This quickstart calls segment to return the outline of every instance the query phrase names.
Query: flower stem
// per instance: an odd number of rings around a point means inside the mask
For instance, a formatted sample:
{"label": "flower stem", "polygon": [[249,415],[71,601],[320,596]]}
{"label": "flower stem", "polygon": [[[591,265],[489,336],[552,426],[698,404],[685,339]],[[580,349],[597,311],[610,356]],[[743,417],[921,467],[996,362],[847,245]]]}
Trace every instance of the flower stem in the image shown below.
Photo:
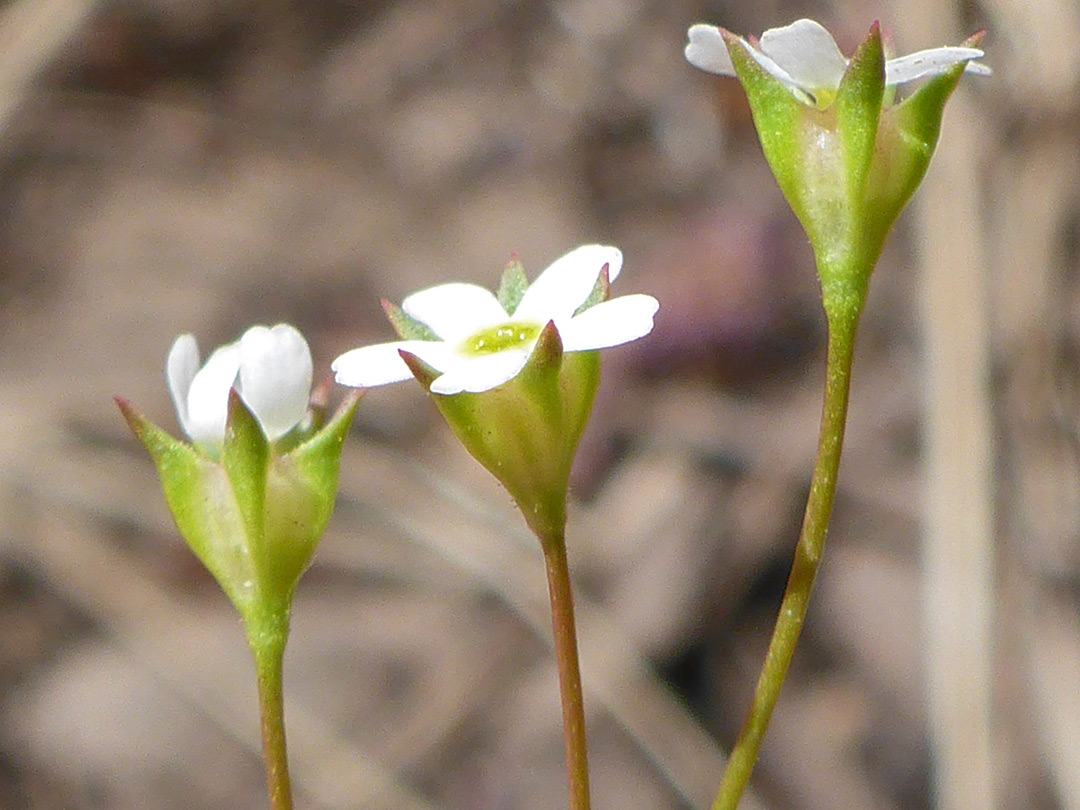
{"label": "flower stem", "polygon": [[820,565],[835,497],[847,412],[853,351],[861,306],[842,317],[830,318],[826,383],[817,457],[798,545],[777,620],[748,714],[732,753],[712,810],[734,810],[748,784],[759,754],[766,731],[786,677],[806,615],[815,578]]}
{"label": "flower stem", "polygon": [[259,698],[263,749],[266,766],[270,810],[292,810],[293,804],[286,749],[282,679],[284,651],[288,633],[288,613],[286,609],[283,616],[276,615],[262,625],[261,632],[253,632],[249,626],[248,640],[255,659]]}
{"label": "flower stem", "polygon": [[544,554],[552,613],[552,622],[561,698],[569,785],[570,810],[590,810],[590,797],[583,695],[577,645],[572,592],[568,566],[564,530],[539,536]]}

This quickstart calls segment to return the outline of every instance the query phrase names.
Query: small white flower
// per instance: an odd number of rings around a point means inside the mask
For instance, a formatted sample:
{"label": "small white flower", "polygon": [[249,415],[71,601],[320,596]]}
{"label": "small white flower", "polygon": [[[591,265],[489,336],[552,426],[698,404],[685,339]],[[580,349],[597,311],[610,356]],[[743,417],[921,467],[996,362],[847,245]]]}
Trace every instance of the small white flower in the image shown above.
{"label": "small white flower", "polygon": [[188,333],[175,339],[168,355],[166,371],[169,389],[183,430],[197,444],[220,446],[224,438],[230,388],[235,388],[259,421],[269,440],[280,438],[298,424],[307,411],[313,372],[313,363],[307,342],[298,330],[288,324],[279,324],[271,328],[255,325],[236,342],[217,348],[200,369],[200,355],[195,337]]}
{"label": "small white flower", "polygon": [[357,348],[337,358],[332,365],[338,383],[355,387],[372,387],[406,380],[413,377],[398,351],[409,352],[442,374],[429,386],[432,393],[449,395],[465,392],[477,393],[493,389],[513,379],[525,366],[544,326],[553,321],[566,352],[597,350],[631,341],[650,333],[659,304],[652,296],[636,294],[601,302],[575,315],[576,310],[585,303],[606,265],[611,282],[619,275],[623,254],[615,247],[586,244],[555,260],[527,289],[511,316],[488,289],[468,283],[447,283],[416,292],[403,300],[402,309],[408,316],[430,328],[438,340],[406,340]]}
{"label": "small white flower", "polygon": [[[832,36],[823,26],[813,20],[801,19],[787,26],[765,31],[755,46],[741,37],[738,42],[760,66],[783,84],[800,101],[813,106],[826,107],[835,97],[848,64]],[[885,68],[885,85],[892,86],[943,73],[957,63],[966,62],[966,70],[979,75],[990,75],[990,68],[973,60],[984,57],[983,50],[967,47],[942,47],[922,51],[887,61]],[[690,27],[684,52],[686,58],[692,65],[708,72],[735,77],[735,70],[719,27],[703,24],[697,24]]]}

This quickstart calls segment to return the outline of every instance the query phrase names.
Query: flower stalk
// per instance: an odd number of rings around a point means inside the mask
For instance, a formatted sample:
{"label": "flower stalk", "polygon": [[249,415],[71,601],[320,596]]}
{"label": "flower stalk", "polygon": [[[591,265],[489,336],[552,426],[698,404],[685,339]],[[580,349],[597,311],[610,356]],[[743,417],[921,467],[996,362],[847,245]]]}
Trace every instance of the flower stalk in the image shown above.
{"label": "flower stalk", "polygon": [[[799,639],[823,553],[836,490],[846,420],[855,337],[870,278],[888,233],[925,174],[938,139],[945,105],[964,72],[985,76],[992,72],[981,62],[980,33],[959,46],[932,49],[888,60],[877,22],[851,58],[846,58],[824,26],[805,18],[749,41],[716,26],[696,25],[689,29],[685,55],[690,63],[713,74],[736,77],[745,89],[765,156],[784,195],[806,231],[815,255],[829,334],[826,384],[817,456],[804,520],[780,611],[747,718],[732,753],[712,810],[734,810],[747,786]],[[920,79],[928,81],[897,104],[896,87]]]}
{"label": "flower stalk", "polygon": [[857,306],[830,318],[825,391],[816,461],[800,536],[777,620],[748,714],[732,752],[712,810],[734,810],[747,786],[760,752],[764,737],[787,675],[806,616],[815,579],[821,563],[835,497],[847,415],[853,354],[862,302]]}
{"label": "flower stalk", "polygon": [[326,423],[323,405],[309,410],[312,363],[307,343],[295,328],[282,324],[272,328],[252,326],[238,342],[218,348],[202,366],[194,336],[184,335],[175,341],[166,362],[166,374],[179,419],[192,444],[177,440],[145,418],[126,400],[116,398],[121,412],[154,461],[170,511],[183,538],[217,581],[240,615],[256,665],[262,735],[271,810],[293,809],[286,750],[282,682],[282,670],[293,594],[333,513],[342,449],[360,399],[359,392],[348,395],[332,419]]}
{"label": "flower stalk", "polygon": [[575,625],[573,598],[564,532],[558,531],[544,536],[538,533],[544,555],[552,615],[552,623],[562,708],[570,802],[570,810],[590,810],[590,796],[584,704]]}
{"label": "flower stalk", "polygon": [[622,268],[622,252],[612,246],[584,245],[559,258],[530,284],[517,258],[507,266],[496,294],[471,284],[445,283],[407,296],[400,307],[383,302],[400,341],[361,347],[340,356],[332,366],[339,384],[360,387],[378,386],[414,377],[432,397],[447,423],[471,455],[503,484],[541,544],[547,574],[563,717],[571,810],[589,810],[590,802],[584,705],[565,537],[569,478],[577,447],[595,401],[601,369],[599,350],[641,338],[651,331],[659,303],[649,295],[631,295],[610,299],[610,286]]}
{"label": "flower stalk", "polygon": [[288,610],[272,613],[259,629],[249,627],[248,640],[255,660],[263,750],[266,769],[270,810],[292,810],[293,803],[287,756],[283,694],[283,661],[288,632]]}

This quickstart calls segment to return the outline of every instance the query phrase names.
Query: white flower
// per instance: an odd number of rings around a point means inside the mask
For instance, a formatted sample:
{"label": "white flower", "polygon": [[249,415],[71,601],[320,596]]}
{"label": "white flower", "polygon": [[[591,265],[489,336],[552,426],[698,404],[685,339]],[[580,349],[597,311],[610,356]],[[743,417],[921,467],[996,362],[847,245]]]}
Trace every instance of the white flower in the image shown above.
{"label": "white flower", "polygon": [[224,438],[230,388],[235,388],[260,423],[269,440],[280,438],[298,424],[307,411],[313,372],[313,363],[307,342],[298,330],[288,324],[279,324],[271,328],[255,325],[236,342],[217,348],[200,369],[200,355],[195,337],[188,333],[175,339],[168,355],[166,371],[169,389],[183,430],[197,444],[220,446]]}
{"label": "white flower", "polygon": [[[827,107],[835,96],[849,63],[841,52],[831,34],[817,22],[802,18],[787,26],[765,31],[756,46],[739,37],[739,43],[760,66],[783,84],[798,100],[813,106]],[[922,51],[887,61],[885,68],[885,85],[892,86],[943,73],[957,63],[966,62],[966,70],[979,75],[990,75],[991,69],[973,60],[984,57],[983,50],[966,47],[941,47]],[[697,68],[720,75],[735,76],[735,70],[719,27],[703,24],[697,24],[690,27],[684,52],[687,60]]]}
{"label": "white flower", "polygon": [[555,260],[527,289],[511,315],[488,289],[468,283],[448,283],[422,290],[407,297],[401,306],[406,315],[430,328],[438,340],[406,340],[357,348],[337,358],[332,365],[338,383],[355,387],[371,387],[406,380],[413,377],[398,351],[409,352],[442,374],[429,386],[432,393],[448,395],[464,392],[477,393],[493,389],[513,379],[524,367],[544,326],[553,321],[566,352],[590,351],[631,341],[650,333],[659,304],[652,296],[636,294],[601,302],[575,315],[576,310],[585,303],[606,265],[611,282],[619,275],[623,256],[616,247],[586,244]]}

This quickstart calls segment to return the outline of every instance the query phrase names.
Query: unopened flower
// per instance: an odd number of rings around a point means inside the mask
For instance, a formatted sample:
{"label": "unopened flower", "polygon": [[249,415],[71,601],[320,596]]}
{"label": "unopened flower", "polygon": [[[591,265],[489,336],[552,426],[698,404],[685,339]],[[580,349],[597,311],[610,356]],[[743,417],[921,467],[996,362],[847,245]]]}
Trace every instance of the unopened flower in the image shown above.
{"label": "unopened flower", "polygon": [[171,437],[123,399],[116,400],[132,431],[145,446],[157,468],[167,503],[181,534],[242,614],[249,631],[258,633],[266,617],[285,620],[295,584],[307,566],[331,516],[336,496],[341,452],[360,397],[347,396],[332,419],[316,430],[315,420],[307,421],[313,364],[307,342],[294,327],[282,324],[273,327],[253,326],[237,342],[218,348],[201,368],[195,337],[184,334],[174,342],[166,362],[168,383],[182,426],[195,445]]}
{"label": "unopened flower", "polygon": [[182,429],[197,444],[212,448],[220,447],[225,434],[229,392],[233,387],[253,413],[270,441],[278,439],[293,429],[307,413],[313,373],[313,364],[308,344],[300,332],[289,324],[279,324],[271,328],[259,325],[249,328],[238,341],[218,348],[200,368],[200,355],[195,337],[190,334],[180,335],[172,345],[166,363],[168,385]]}
{"label": "unopened flower", "polygon": [[623,254],[615,247],[586,244],[559,258],[525,288],[523,270],[515,281],[505,282],[499,298],[483,287],[467,283],[446,283],[417,292],[404,299],[401,309],[413,328],[403,327],[401,319],[393,319],[403,336],[410,339],[358,348],[338,357],[332,365],[338,383],[355,387],[372,387],[405,380],[413,376],[399,352],[411,354],[439,373],[431,383],[430,392],[443,395],[486,392],[510,381],[524,369],[546,324],[554,323],[565,352],[589,351],[614,346],[640,338],[651,331],[658,304],[651,296],[638,294],[600,301],[585,308],[599,281],[605,285],[619,276]]}
{"label": "unopened flower", "polygon": [[[817,22],[809,19],[800,19],[787,26],[765,31],[759,40],[752,42],[740,37],[735,40],[762,68],[779,81],[801,102],[821,108],[829,106],[835,98],[850,61],[843,55],[831,34]],[[964,62],[967,72],[988,76],[992,70],[976,60],[984,56],[983,50],[971,47],[938,47],[887,60],[885,64],[885,85],[890,87],[941,74],[956,64]],[[698,23],[689,29],[684,54],[692,65],[708,72],[735,77],[736,72],[720,27]]]}

